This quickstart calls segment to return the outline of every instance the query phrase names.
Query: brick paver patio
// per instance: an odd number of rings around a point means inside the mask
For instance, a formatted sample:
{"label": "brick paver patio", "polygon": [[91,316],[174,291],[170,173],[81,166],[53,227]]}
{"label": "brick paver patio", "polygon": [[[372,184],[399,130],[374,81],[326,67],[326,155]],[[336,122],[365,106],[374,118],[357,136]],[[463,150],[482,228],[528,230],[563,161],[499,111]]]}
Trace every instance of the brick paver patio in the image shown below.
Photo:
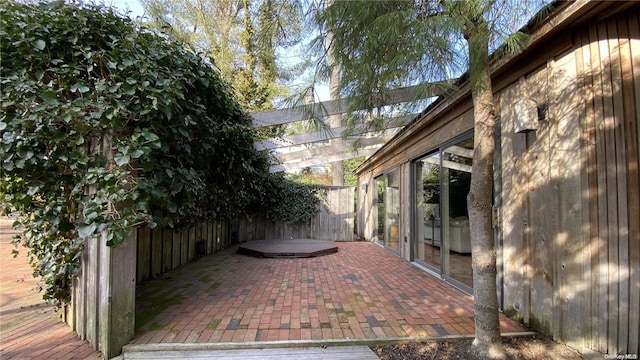
{"label": "brick paver patio", "polygon": [[[474,330],[472,297],[415,267],[371,242],[338,243],[339,253],[315,258],[283,259],[262,259],[236,254],[236,247],[202,259],[140,286],[137,291],[137,322],[141,324],[132,343],[188,343],[311,340],[376,339],[471,334]],[[78,338],[34,289],[36,282],[23,255],[14,259],[11,255],[11,231],[7,222],[0,222],[0,359],[99,359],[102,355]],[[517,323],[501,315],[502,332],[525,331]]]}
{"label": "brick paver patio", "polygon": [[[138,331],[133,343],[181,343],[316,340],[392,338],[474,334],[472,297],[415,267],[376,245],[368,242],[338,243],[339,253],[320,257],[291,259],[256,258],[235,253],[234,247],[172,272],[164,278],[145,283],[137,290],[138,322],[146,322]],[[502,332],[519,332],[525,330],[509,318],[501,316]]]}
{"label": "brick paver patio", "polygon": [[93,350],[89,344],[79,339],[61,319],[52,306],[45,303],[42,299],[42,294],[34,290],[38,280],[32,277],[32,271],[26,260],[26,249],[22,248],[20,255],[14,259],[10,252],[15,248],[11,243],[12,235],[16,233],[11,230],[9,221],[0,220],[0,359],[44,359],[49,360],[58,359],[62,360],[71,359],[100,359],[102,354]]}

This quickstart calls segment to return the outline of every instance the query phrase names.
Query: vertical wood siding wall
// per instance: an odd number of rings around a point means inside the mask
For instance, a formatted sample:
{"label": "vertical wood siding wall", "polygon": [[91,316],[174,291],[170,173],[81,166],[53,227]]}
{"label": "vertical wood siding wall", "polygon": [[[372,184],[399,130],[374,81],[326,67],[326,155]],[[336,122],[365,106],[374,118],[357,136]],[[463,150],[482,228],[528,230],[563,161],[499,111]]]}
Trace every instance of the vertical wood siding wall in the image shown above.
{"label": "vertical wood siding wall", "polygon": [[261,218],[242,219],[232,223],[232,231],[237,231],[239,242],[251,240],[278,239],[303,238],[336,241],[352,241],[354,233],[354,187],[326,187],[326,194],[319,206],[319,212],[309,223],[300,225],[288,224],[280,221],[276,222]]}
{"label": "vertical wood siding wall", "polygon": [[[638,353],[640,322],[640,183],[639,164],[640,111],[640,16],[637,6],[631,11],[587,26],[573,32],[573,47],[499,94],[501,125],[502,232],[503,236],[504,302],[505,311],[537,329],[579,348],[587,348],[606,353]],[[538,130],[524,134],[513,133],[513,101],[527,96],[548,107],[547,118],[539,122]]]}
{"label": "vertical wood siding wall", "polygon": [[[106,233],[103,233],[100,239],[86,239],[80,265],[80,271],[72,280],[71,303],[65,310],[65,320],[81,339],[88,341],[95,349],[101,351],[104,357],[108,359],[119,354],[123,345],[127,344],[133,337],[135,320],[135,294],[136,240],[135,236],[130,236],[120,245],[116,247],[110,247],[106,245]],[[108,136],[101,140],[93,141],[94,145],[108,160],[113,159],[113,153]]]}
{"label": "vertical wood siding wall", "polygon": [[[500,216],[497,228],[502,286],[499,292],[505,312],[530,326],[578,349],[590,349],[609,354],[639,353],[640,325],[640,145],[640,6],[632,3],[585,3],[571,3],[567,8],[586,6],[587,10],[568,22],[558,33],[540,41],[535,49],[496,72],[494,79],[500,122],[496,158],[496,193]],[[381,150],[359,174],[360,187],[367,182],[368,190],[359,192],[358,208],[359,234],[371,241],[375,240],[376,208],[375,176],[400,165],[406,166],[414,159],[461,133],[470,102],[461,98],[461,102],[434,109],[400,136],[400,140]],[[527,133],[514,133],[514,102],[527,97],[547,107],[546,117],[538,122],[538,129]],[[411,216],[414,198],[403,196],[402,212]],[[406,226],[402,234],[414,242],[411,226]],[[404,181],[403,192],[412,194],[411,181]],[[570,23],[584,15],[581,23]],[[411,172],[401,171],[406,180]],[[412,260],[403,250],[400,256]]]}

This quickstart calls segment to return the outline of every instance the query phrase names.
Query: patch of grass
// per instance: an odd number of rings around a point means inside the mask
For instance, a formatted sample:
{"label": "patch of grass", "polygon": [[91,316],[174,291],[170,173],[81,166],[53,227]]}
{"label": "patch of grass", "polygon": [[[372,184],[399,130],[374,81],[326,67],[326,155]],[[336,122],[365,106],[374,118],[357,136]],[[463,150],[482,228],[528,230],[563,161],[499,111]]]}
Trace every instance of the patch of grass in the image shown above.
{"label": "patch of grass", "polygon": [[332,328],[332,325],[330,323],[322,322],[320,324],[320,328]]}
{"label": "patch of grass", "polygon": [[206,327],[207,330],[216,330],[221,321],[222,320],[215,319],[211,321]]}
{"label": "patch of grass", "polygon": [[181,286],[182,289],[186,289],[192,286],[194,284],[190,283],[186,283]]}
{"label": "patch of grass", "polygon": [[309,323],[304,322],[306,323],[301,323],[301,328],[306,329],[307,329],[311,328],[311,324]]}
{"label": "patch of grass", "polygon": [[204,274],[198,278],[199,281],[203,283],[207,283],[210,282],[211,279],[209,274]]}

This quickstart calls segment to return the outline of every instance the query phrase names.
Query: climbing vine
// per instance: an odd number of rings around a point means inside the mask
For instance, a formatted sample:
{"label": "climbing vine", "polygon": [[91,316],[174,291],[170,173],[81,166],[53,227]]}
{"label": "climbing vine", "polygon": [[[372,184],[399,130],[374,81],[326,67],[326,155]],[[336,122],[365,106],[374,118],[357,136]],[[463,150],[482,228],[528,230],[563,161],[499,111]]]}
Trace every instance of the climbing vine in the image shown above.
{"label": "climbing vine", "polygon": [[[0,4],[0,60],[1,64],[0,117],[0,212],[20,214],[14,226],[22,230],[22,235],[14,240],[28,248],[28,255],[36,276],[41,277],[45,299],[60,305],[70,300],[70,279],[77,272],[83,243],[87,241],[105,241],[112,246],[122,243],[136,225],[170,226],[210,219],[226,219],[257,212],[265,195],[277,186],[279,179],[268,174],[269,158],[253,148],[255,135],[246,116],[215,69],[214,61],[195,53],[181,44],[139,27],[107,8],[63,3],[22,4],[3,0]],[[317,204],[317,196],[307,197],[308,204]],[[286,211],[276,215],[286,219]]]}
{"label": "climbing vine", "polygon": [[290,180],[281,175],[273,175],[263,181],[263,192],[258,200],[261,206],[256,206],[256,215],[260,215],[267,219],[274,221],[280,220],[293,224],[303,224],[310,220],[318,211],[318,204],[325,198],[326,192],[322,187],[315,185],[302,183]]}

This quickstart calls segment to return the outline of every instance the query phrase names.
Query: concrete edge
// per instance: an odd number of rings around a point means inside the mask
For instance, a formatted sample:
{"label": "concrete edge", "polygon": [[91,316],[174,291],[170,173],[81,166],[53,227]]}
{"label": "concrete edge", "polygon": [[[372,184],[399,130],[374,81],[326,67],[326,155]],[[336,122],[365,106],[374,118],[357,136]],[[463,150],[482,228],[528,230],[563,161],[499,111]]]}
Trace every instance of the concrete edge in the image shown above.
{"label": "concrete edge", "polygon": [[[468,335],[454,335],[426,337],[401,337],[378,339],[346,339],[324,340],[305,340],[283,341],[257,341],[240,343],[236,342],[206,343],[168,343],[146,344],[128,344],[123,347],[122,353],[133,352],[177,351],[205,351],[247,349],[288,348],[342,346],[377,346],[394,344],[399,343],[408,343],[430,341],[435,341],[472,338],[476,336],[472,334]],[[509,337],[530,336],[538,334],[538,332],[526,331],[522,332],[503,333],[502,337]]]}

